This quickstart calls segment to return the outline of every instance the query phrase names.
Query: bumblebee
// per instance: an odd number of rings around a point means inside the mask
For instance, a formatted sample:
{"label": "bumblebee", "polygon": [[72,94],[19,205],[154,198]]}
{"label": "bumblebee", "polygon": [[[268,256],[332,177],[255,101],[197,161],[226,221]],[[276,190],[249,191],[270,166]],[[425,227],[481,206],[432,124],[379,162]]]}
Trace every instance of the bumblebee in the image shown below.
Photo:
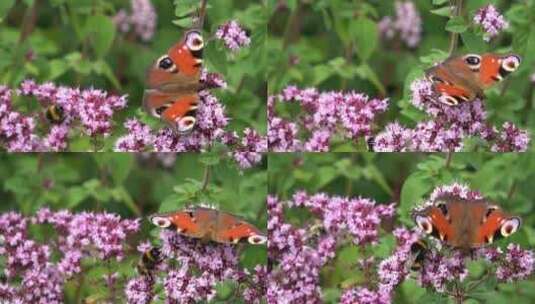
{"label": "bumblebee", "polygon": [[413,257],[413,261],[411,266],[411,270],[415,271],[419,271],[422,267],[422,264],[425,258],[425,255],[428,253],[429,249],[427,245],[424,241],[420,240],[418,240],[412,244],[410,250]]}
{"label": "bumblebee", "polygon": [[148,250],[144,252],[139,261],[137,267],[138,273],[141,275],[151,275],[158,265],[162,262],[163,258],[160,247],[153,247]]}
{"label": "bumblebee", "polygon": [[48,106],[45,112],[45,116],[48,121],[53,124],[60,124],[64,121],[65,117],[65,113],[64,109],[61,105],[55,104]]}

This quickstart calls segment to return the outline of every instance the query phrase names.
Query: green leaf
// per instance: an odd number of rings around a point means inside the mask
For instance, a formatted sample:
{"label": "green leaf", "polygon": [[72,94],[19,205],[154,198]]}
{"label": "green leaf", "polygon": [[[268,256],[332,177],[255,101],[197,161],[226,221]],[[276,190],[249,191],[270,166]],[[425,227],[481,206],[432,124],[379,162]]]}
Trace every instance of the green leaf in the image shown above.
{"label": "green leaf", "polygon": [[455,16],[457,17],[452,18],[447,22],[446,26],[446,30],[450,32],[457,33],[461,33],[465,32],[468,28],[468,26],[463,18],[461,17]]}
{"label": "green leaf", "polygon": [[451,16],[452,10],[453,9],[449,6],[445,6],[437,9],[431,10],[431,14],[432,13],[436,15],[447,17]]}
{"label": "green leaf", "polygon": [[112,83],[115,88],[119,89],[122,87],[121,86],[112,69],[106,61],[102,60],[99,60],[93,64],[93,70],[99,75],[103,75]]}
{"label": "green leaf", "polygon": [[350,33],[352,38],[355,42],[357,50],[357,54],[362,61],[367,61],[375,50],[378,44],[379,40],[379,35],[377,25],[376,23],[369,19],[364,17],[361,17],[352,21],[350,27]]}
{"label": "green leaf", "polygon": [[428,175],[423,172],[417,171],[410,175],[405,181],[402,187],[400,197],[400,207],[399,214],[406,216],[409,214],[412,207],[419,203],[421,203],[424,195],[432,188],[432,183]]}
{"label": "green leaf", "polygon": [[101,58],[107,54],[115,38],[116,28],[114,24],[110,18],[102,15],[97,15],[89,17],[85,25],[84,33],[84,37],[92,39],[92,45],[97,57]]}
{"label": "green leaf", "polygon": [[461,34],[461,36],[462,40],[470,53],[482,53],[488,50],[488,44],[479,36],[473,33],[469,32],[466,32]]}
{"label": "green leaf", "polygon": [[441,5],[446,3],[450,0],[433,0],[432,3],[434,5]]}
{"label": "green leaf", "polygon": [[357,70],[358,74],[363,78],[369,80],[382,95],[386,95],[386,90],[380,80],[376,73],[371,68],[368,64],[364,63],[358,67]]}

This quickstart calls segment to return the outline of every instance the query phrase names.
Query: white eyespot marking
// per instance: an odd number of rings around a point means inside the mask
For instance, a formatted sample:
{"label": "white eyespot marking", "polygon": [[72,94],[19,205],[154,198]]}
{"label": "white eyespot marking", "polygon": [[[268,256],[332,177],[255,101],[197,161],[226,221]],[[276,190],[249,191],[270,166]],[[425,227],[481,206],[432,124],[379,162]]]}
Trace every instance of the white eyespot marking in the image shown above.
{"label": "white eyespot marking", "polygon": [[502,236],[507,237],[516,232],[519,228],[521,224],[521,220],[517,217],[513,217],[503,222],[503,223],[500,229],[500,232]]}
{"label": "white eyespot marking", "polygon": [[455,106],[458,105],[458,101],[453,97],[448,95],[442,95],[439,97],[439,101],[444,104],[451,106]]}
{"label": "white eyespot marking", "polygon": [[513,55],[503,58],[502,63],[501,61],[501,66],[504,70],[508,72],[512,72],[516,70],[519,66],[521,61],[520,57],[519,57],[515,55]]}
{"label": "white eyespot marking", "polygon": [[187,34],[186,39],[186,45],[188,49],[193,51],[197,51],[201,50],[204,46],[204,41],[202,35],[197,31],[192,31]]}
{"label": "white eyespot marking", "polygon": [[267,238],[266,236],[254,234],[248,237],[248,242],[251,244],[256,245],[263,244],[267,242]]}
{"label": "white eyespot marking", "polygon": [[162,228],[166,228],[170,227],[172,223],[171,222],[168,217],[153,216],[150,220],[153,224]]}
{"label": "white eyespot marking", "polygon": [[182,133],[189,132],[194,126],[196,122],[196,118],[192,116],[184,116],[186,117],[179,118],[177,122],[177,127],[178,131]]}
{"label": "white eyespot marking", "polygon": [[468,64],[468,65],[471,70],[476,71],[480,69],[481,63],[481,56],[480,56],[476,54],[469,54],[464,57],[465,62]]}
{"label": "white eyespot marking", "polygon": [[427,234],[431,234],[433,230],[433,227],[431,222],[429,218],[425,216],[417,215],[415,219],[416,222],[418,226],[421,230]]}

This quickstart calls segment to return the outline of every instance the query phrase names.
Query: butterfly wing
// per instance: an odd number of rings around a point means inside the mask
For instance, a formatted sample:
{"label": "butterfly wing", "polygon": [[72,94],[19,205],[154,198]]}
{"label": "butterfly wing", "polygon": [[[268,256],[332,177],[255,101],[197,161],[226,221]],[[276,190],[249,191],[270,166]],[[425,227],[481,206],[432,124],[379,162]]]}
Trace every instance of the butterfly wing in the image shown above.
{"label": "butterfly wing", "polygon": [[481,244],[489,244],[498,239],[508,237],[519,229],[521,224],[521,218],[507,215],[503,210],[496,206],[488,206],[485,214],[480,226],[478,228],[476,236],[477,242]]}
{"label": "butterfly wing", "polygon": [[149,218],[150,222],[159,227],[176,230],[177,233],[194,238],[205,238],[209,230],[207,226],[211,217],[209,213],[205,212],[200,212],[195,208],[172,212],[153,215]]}
{"label": "butterfly wing", "polygon": [[149,89],[155,89],[168,92],[175,92],[178,90],[193,90],[198,86],[201,72],[202,62],[202,56],[204,44],[203,39],[200,32],[194,30],[186,32],[180,42],[172,46],[165,55],[161,56],[151,67],[147,75],[146,83]]}
{"label": "butterfly wing", "polygon": [[253,225],[229,213],[223,212],[219,212],[216,229],[213,240],[220,243],[231,243],[235,244],[246,239],[251,244],[257,245],[258,244],[264,244],[267,240],[266,235]]}
{"label": "butterfly wing", "polygon": [[413,219],[419,228],[425,233],[441,240],[445,242],[449,243],[453,237],[454,231],[449,219],[446,203],[439,203],[439,204],[427,207],[421,210],[414,211],[412,215]]}
{"label": "butterfly wing", "polygon": [[449,105],[456,105],[462,102],[471,101],[477,97],[484,98],[483,90],[487,89],[503,79],[519,67],[521,60],[520,56],[514,54],[502,55],[488,53],[483,55],[471,54],[450,58],[438,65],[430,69],[426,73],[427,77],[433,82],[433,87],[438,96],[439,101]]}
{"label": "butterfly wing", "polygon": [[454,106],[464,102],[470,101],[476,98],[477,96],[482,95],[482,91],[476,86],[474,76],[470,69],[462,64],[462,59],[458,57],[454,57],[449,59],[438,65],[429,69],[426,73],[427,77],[433,84],[433,88],[438,97],[438,101],[445,104]]}
{"label": "butterfly wing", "polygon": [[143,100],[143,107],[147,112],[155,117],[160,118],[170,125],[175,132],[180,133],[185,133],[190,131],[194,126],[196,122],[195,112],[199,101],[197,92],[203,87],[200,83],[200,78],[202,63],[202,55],[204,44],[203,39],[200,32],[194,30],[186,33],[181,41],[170,48],[168,52],[157,60],[150,69],[147,75],[146,83],[148,88],[145,92]]}
{"label": "butterfly wing", "polygon": [[193,128],[196,122],[196,112],[198,108],[199,97],[196,93],[187,95],[162,92],[157,90],[146,90],[144,96],[143,102],[145,110],[150,113],[155,117],[159,118],[166,122],[176,133],[187,133]]}
{"label": "butterfly wing", "polygon": [[478,75],[478,82],[481,87],[485,89],[490,87],[502,80],[511,73],[517,70],[521,62],[521,57],[515,54],[500,55],[488,53],[481,56],[481,66]]}

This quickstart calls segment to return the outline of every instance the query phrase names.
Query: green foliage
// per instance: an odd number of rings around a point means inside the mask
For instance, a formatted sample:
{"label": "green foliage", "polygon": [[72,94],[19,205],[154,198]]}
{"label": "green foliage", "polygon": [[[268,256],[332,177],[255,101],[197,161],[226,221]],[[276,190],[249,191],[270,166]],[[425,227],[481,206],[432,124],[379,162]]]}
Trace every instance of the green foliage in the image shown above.
{"label": "green foliage", "polygon": [[[390,255],[395,247],[392,229],[399,226],[415,227],[410,215],[411,210],[428,198],[435,187],[456,182],[466,184],[509,212],[522,217],[522,228],[510,238],[500,241],[493,245],[505,248],[511,241],[525,248],[535,248],[535,194],[532,189],[532,181],[535,177],[535,154],[458,153],[454,154],[388,153],[331,153],[327,154],[269,154],[268,193],[289,200],[295,191],[304,190],[311,194],[322,192],[332,195],[356,197],[360,196],[373,199],[378,203],[397,202],[396,215],[393,221],[382,226],[379,243],[364,250],[348,244],[338,247],[335,259],[323,268],[321,282],[325,303],[336,303],[343,288],[362,284],[364,273],[356,266],[358,259],[372,256],[380,260]],[[498,284],[495,280],[487,280],[470,293],[472,303],[507,303],[514,298],[515,303],[533,303],[535,295],[530,288],[534,283],[533,279],[511,284]],[[444,296],[418,286],[412,277],[396,288],[394,303],[451,303]],[[307,224],[311,214],[302,210],[291,209],[286,214],[287,220],[294,225]],[[468,264],[469,272],[468,281],[481,277],[486,269],[492,266],[478,262]]]}

